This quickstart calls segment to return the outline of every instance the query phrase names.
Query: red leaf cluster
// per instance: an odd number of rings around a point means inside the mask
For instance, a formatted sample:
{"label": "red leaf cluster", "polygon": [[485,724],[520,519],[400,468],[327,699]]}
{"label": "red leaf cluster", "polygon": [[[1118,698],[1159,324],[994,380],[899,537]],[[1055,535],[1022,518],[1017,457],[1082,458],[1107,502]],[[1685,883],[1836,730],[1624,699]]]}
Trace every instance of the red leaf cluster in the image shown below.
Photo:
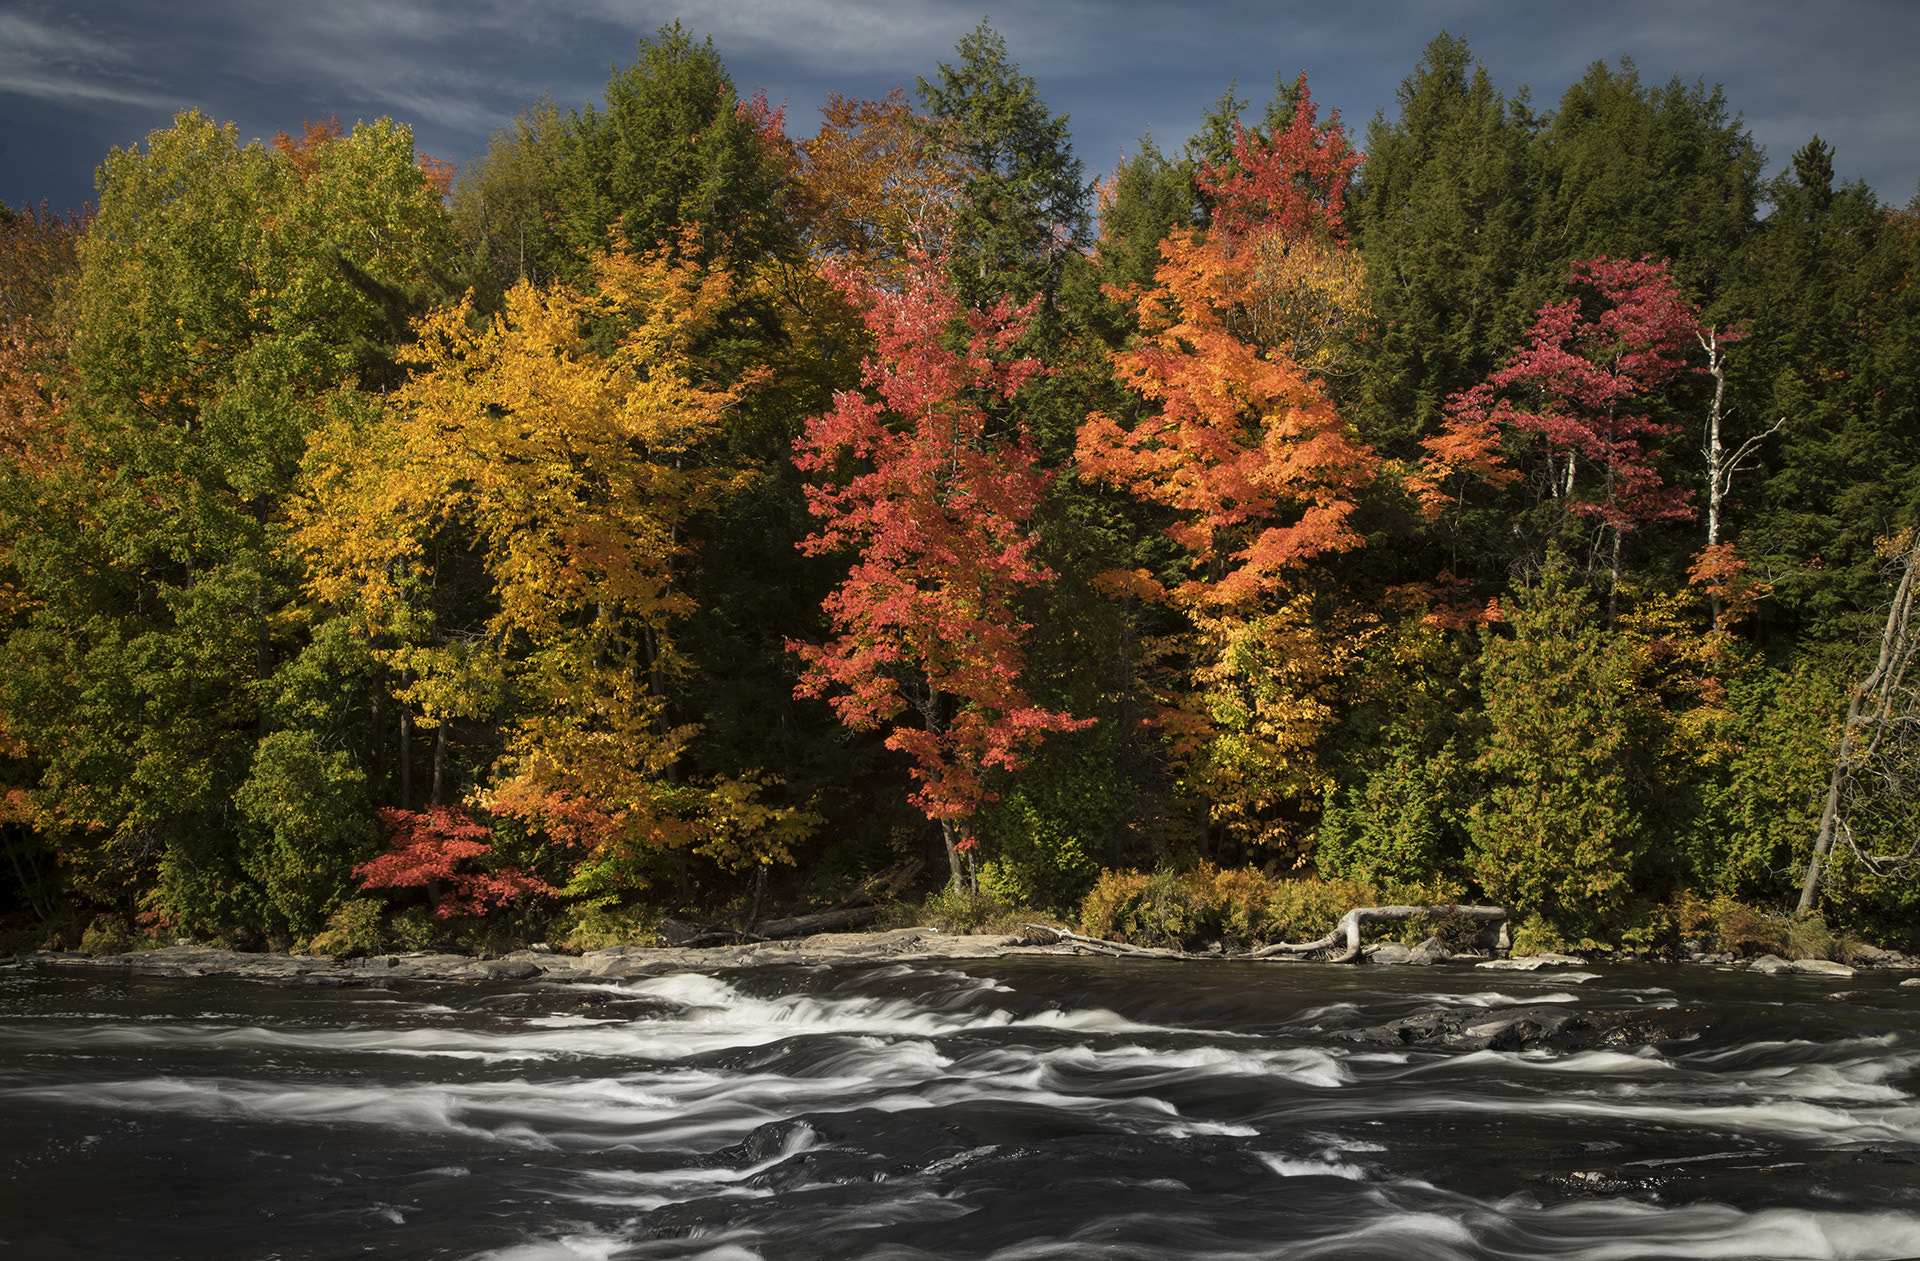
{"label": "red leaf cluster", "polygon": [[493,856],[491,827],[464,810],[438,806],[420,811],[383,808],[378,813],[392,847],[389,852],[354,868],[364,888],[421,888],[433,899],[435,917],[448,918],[458,915],[483,915],[529,894],[550,894],[558,892],[537,877],[520,869],[488,862]]}
{"label": "red leaf cluster", "polygon": [[989,796],[981,777],[988,768],[1017,768],[1024,750],[1051,732],[1078,729],[1088,722],[1033,705],[1021,685],[1025,625],[1014,613],[1020,590],[1052,580],[1026,527],[1050,482],[1028,434],[995,435],[985,404],[1007,402],[1040,367],[1034,359],[1008,357],[1032,310],[1003,300],[990,311],[963,311],[936,264],[918,255],[900,291],[883,289],[841,272],[835,282],[861,311],[877,347],[863,368],[869,393],[842,391],[828,413],[810,420],[795,446],[795,463],[814,478],[807,490],[810,510],[823,524],[799,546],[810,555],[851,549],[856,556],[847,579],[824,601],[835,635],[821,646],[787,641],[806,664],[796,695],[827,696],[844,723],[861,730],[892,723],[910,704],[920,712],[923,726],[897,725],[885,743],[911,756],[919,786],[912,799],[931,819],[964,820]]}
{"label": "red leaf cluster", "polygon": [[1365,155],[1351,148],[1337,109],[1331,113],[1325,126],[1318,124],[1318,109],[1303,77],[1293,86],[1296,94],[1290,122],[1265,136],[1234,122],[1235,152],[1230,162],[1204,164],[1195,183],[1214,202],[1213,225],[1231,238],[1255,232],[1276,232],[1293,239],[1325,238],[1339,244],[1345,241],[1344,216],[1348,186]]}
{"label": "red leaf cluster", "polygon": [[1441,433],[1424,441],[1427,500],[1431,511],[1438,486],[1450,473],[1469,471],[1492,481],[1512,478],[1500,469],[1498,432],[1503,426],[1540,436],[1550,456],[1568,462],[1569,473],[1555,484],[1570,495],[1576,462],[1600,470],[1605,478],[1599,499],[1569,501],[1570,509],[1623,532],[1658,521],[1691,518],[1690,491],[1665,483],[1655,467],[1659,446],[1672,427],[1653,419],[1644,406],[1687,368],[1686,357],[1699,327],[1698,312],[1681,294],[1665,263],[1602,259],[1574,264],[1569,280],[1590,290],[1598,301],[1598,315],[1588,315],[1579,297],[1541,307],[1523,348],[1485,382],[1453,396],[1446,405],[1450,420]]}

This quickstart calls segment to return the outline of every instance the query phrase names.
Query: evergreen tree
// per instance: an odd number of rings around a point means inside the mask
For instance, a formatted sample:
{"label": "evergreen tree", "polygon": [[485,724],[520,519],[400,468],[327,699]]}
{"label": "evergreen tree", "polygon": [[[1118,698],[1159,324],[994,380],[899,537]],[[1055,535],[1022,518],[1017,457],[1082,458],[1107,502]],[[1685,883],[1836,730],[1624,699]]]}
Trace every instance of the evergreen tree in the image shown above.
{"label": "evergreen tree", "polygon": [[1519,592],[1509,608],[1513,637],[1487,636],[1481,662],[1486,740],[1474,765],[1487,787],[1468,815],[1468,868],[1491,899],[1540,912],[1565,929],[1592,933],[1623,906],[1651,865],[1652,836],[1645,825],[1647,760],[1652,752],[1655,716],[1638,685],[1639,657],[1633,644],[1596,626],[1587,597],[1567,585],[1561,566],[1551,566],[1541,586]]}
{"label": "evergreen tree", "polygon": [[1380,337],[1371,359],[1360,422],[1368,436],[1403,455],[1411,440],[1438,427],[1446,397],[1483,379],[1517,341],[1544,294],[1530,253],[1534,209],[1528,157],[1534,125],[1524,93],[1512,102],[1500,95],[1461,39],[1444,33],[1429,44],[1417,69],[1398,89],[1399,114],[1390,125],[1382,113],[1371,123],[1352,219],[1367,271]]}
{"label": "evergreen tree", "polygon": [[985,22],[958,41],[956,63],[939,63],[936,80],[918,79],[921,104],[934,119],[939,141],[964,174],[948,264],[961,299],[971,305],[988,306],[1006,296],[1021,302],[1039,295],[1046,311],[1058,298],[1068,257],[1088,244],[1087,185],[1083,163],[1072,154],[1067,115],[1051,116],[1033,80],[1007,59],[1005,40]]}
{"label": "evergreen tree", "polygon": [[737,259],[754,258],[773,248],[787,230],[780,206],[784,174],[763,143],[750,110],[745,109],[710,38],[697,43],[676,20],[639,43],[636,63],[614,72],[604,91],[604,109],[593,106],[567,117],[558,161],[552,171],[553,199],[560,209],[555,232],[563,254],[544,259],[545,274],[581,275],[585,258],[610,248],[610,231],[617,225],[633,250],[646,250],[672,238],[682,225],[699,224],[701,248]]}
{"label": "evergreen tree", "polygon": [[1764,474],[1741,485],[1749,520],[1745,549],[1774,587],[1774,598],[1762,606],[1762,633],[1775,638],[1807,633],[1823,639],[1852,636],[1855,617],[1883,599],[1874,540],[1914,521],[1920,505],[1920,435],[1911,421],[1920,398],[1920,340],[1914,333],[1916,238],[1910,223],[1890,217],[1862,183],[1832,187],[1832,151],[1816,137],[1795,154],[1791,165],[1767,189],[1773,209],[1743,257],[1736,305],[1752,319],[1750,339],[1736,348],[1730,373],[1735,402],[1749,425],[1762,426],[1784,417],[1783,431],[1763,448]]}
{"label": "evergreen tree", "polygon": [[1754,228],[1763,157],[1738,115],[1729,116],[1722,89],[1684,85],[1677,77],[1662,87],[1643,87],[1631,58],[1622,58],[1618,72],[1597,61],[1563,96],[1535,145],[1536,208],[1532,251],[1538,267],[1555,271],[1576,260],[1600,257],[1669,259],[1684,290],[1713,319],[1726,317],[1717,303],[1737,251]]}

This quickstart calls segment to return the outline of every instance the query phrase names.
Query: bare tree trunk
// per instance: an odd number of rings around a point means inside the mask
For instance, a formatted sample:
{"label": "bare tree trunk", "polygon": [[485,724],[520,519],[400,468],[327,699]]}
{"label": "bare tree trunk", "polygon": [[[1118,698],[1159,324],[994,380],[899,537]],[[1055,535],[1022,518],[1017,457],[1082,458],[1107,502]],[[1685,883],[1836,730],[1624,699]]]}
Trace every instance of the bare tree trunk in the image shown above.
{"label": "bare tree trunk", "polygon": [[766,888],[768,873],[768,865],[763,862],[757,867],[752,901],[745,925],[746,929],[752,930],[759,918]]}
{"label": "bare tree trunk", "polygon": [[[1916,531],[1906,556],[1902,577],[1894,596],[1880,640],[1877,662],[1865,681],[1853,690],[1830,777],[1827,799],[1795,914],[1808,914],[1813,907],[1829,853],[1838,830],[1842,795],[1854,769],[1857,733],[1869,722],[1884,722],[1894,681],[1902,676],[1912,652],[1911,617],[1916,575],[1920,568],[1920,531]],[[1872,714],[1864,713],[1871,697]]]}
{"label": "bare tree trunk", "polygon": [[387,751],[385,741],[383,705],[385,685],[383,669],[376,669],[372,683],[370,709],[372,761],[371,775],[373,800],[377,806],[384,801],[386,790]]}
{"label": "bare tree trunk", "polygon": [[[398,747],[399,809],[412,810],[411,746],[412,730],[410,707],[403,703],[400,709],[398,721]],[[407,684],[408,671],[402,671],[401,683],[403,690]]]}
{"label": "bare tree trunk", "polygon": [[[1726,415],[1725,400],[1726,378],[1723,353],[1719,344],[1717,329],[1710,328],[1695,333],[1708,358],[1708,371],[1716,383],[1708,415],[1702,449],[1709,484],[1706,544],[1710,549],[1721,542],[1724,504],[1735,475],[1744,468],[1763,440],[1779,430],[1785,423],[1784,416],[1763,432],[1749,437],[1729,455],[1722,441],[1722,425]],[[1713,601],[1713,617],[1717,628],[1725,614],[1724,601],[1716,595]]]}
{"label": "bare tree trunk", "polygon": [[1339,939],[1345,937],[1345,951],[1328,962],[1345,963],[1358,959],[1362,952],[1361,929],[1368,923],[1402,920],[1419,916],[1453,916],[1492,921],[1507,921],[1513,914],[1509,908],[1492,906],[1438,905],[1397,905],[1381,907],[1357,907],[1350,910],[1338,921],[1333,931],[1322,938],[1306,943],[1274,943],[1251,952],[1250,958],[1260,959],[1286,954],[1299,954],[1332,948]]}
{"label": "bare tree trunk", "polygon": [[442,804],[443,775],[447,741],[447,722],[444,718],[436,724],[436,733],[431,785],[431,805],[437,807]]}

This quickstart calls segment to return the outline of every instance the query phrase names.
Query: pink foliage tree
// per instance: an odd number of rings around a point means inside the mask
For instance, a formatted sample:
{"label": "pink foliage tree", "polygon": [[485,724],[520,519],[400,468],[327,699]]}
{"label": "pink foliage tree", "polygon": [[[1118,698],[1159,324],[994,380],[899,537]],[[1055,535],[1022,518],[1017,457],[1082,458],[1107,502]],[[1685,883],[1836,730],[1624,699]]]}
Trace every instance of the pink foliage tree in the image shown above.
{"label": "pink foliage tree", "polygon": [[[824,603],[834,634],[825,644],[786,643],[806,664],[796,695],[827,697],[843,722],[857,730],[893,725],[885,744],[913,759],[914,804],[941,825],[954,882],[963,882],[961,854],[974,847],[965,823],[990,796],[984,777],[990,768],[1018,769],[1024,752],[1050,732],[1078,730],[1091,722],[1034,705],[1022,687],[1024,624],[1016,612],[1020,593],[1054,577],[1036,558],[1028,525],[1051,480],[1026,432],[996,436],[982,401],[1008,401],[1040,367],[1034,359],[1008,357],[1031,312],[1003,300],[992,311],[962,311],[936,264],[918,257],[901,291],[884,290],[848,273],[834,279],[861,311],[877,347],[863,367],[868,392],[842,391],[828,413],[810,420],[795,446],[795,464],[814,477],[806,495],[821,528],[798,545],[810,555],[852,551],[852,571]],[[897,721],[911,707],[920,723]]]}
{"label": "pink foliage tree", "polygon": [[1618,587],[1623,536],[1659,521],[1692,519],[1689,490],[1667,483],[1657,469],[1658,450],[1673,428],[1650,415],[1649,405],[1678,377],[1690,369],[1686,356],[1697,340],[1699,313],[1680,292],[1665,263],[1603,259],[1574,264],[1569,281],[1592,292],[1593,315],[1580,297],[1545,305],[1537,312],[1524,346],[1486,381],[1449,399],[1447,428],[1426,443],[1435,481],[1448,470],[1434,466],[1451,459],[1465,467],[1467,450],[1484,457],[1501,428],[1538,436],[1543,447],[1549,492],[1578,516],[1594,521],[1612,534],[1611,581]]}

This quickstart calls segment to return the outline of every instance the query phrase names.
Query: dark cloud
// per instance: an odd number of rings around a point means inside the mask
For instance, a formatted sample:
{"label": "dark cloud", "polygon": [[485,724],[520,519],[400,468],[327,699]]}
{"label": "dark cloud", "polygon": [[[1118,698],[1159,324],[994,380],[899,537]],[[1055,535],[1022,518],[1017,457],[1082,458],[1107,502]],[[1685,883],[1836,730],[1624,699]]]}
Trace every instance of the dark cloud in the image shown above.
{"label": "dark cloud", "polygon": [[[830,91],[872,96],[932,73],[986,6],[942,0],[582,0],[562,6],[506,0],[345,0],[305,5],[219,0],[189,6],[98,0],[79,11],[55,4],[17,3],[0,12],[0,199],[74,204],[91,195],[91,172],[110,146],[131,144],[190,104],[260,136],[332,113],[346,121],[385,114],[413,125],[422,149],[466,160],[515,109],[543,92],[566,106],[594,100],[612,63],[629,64],[638,38],[677,18],[696,34],[711,35],[744,91],[758,85],[787,106],[790,130],[810,132]],[[1147,133],[1175,148],[1231,80],[1257,107],[1269,97],[1276,75],[1308,72],[1317,96],[1359,128],[1393,97],[1428,41],[1443,28],[1465,38],[1504,90],[1530,85],[1536,107],[1545,108],[1594,61],[1632,56],[1644,80],[1721,83],[1776,168],[1815,131],[1837,148],[1840,175],[1865,177],[1888,201],[1907,201],[1920,174],[1913,138],[1920,82],[1910,70],[1920,46],[1920,6],[1900,0],[1747,0],[1740,4],[1687,0],[1544,5],[1532,0],[1389,0],[1344,6],[1289,0],[1054,0],[992,10],[992,22],[1055,111],[1071,113],[1078,152],[1098,170]]]}

